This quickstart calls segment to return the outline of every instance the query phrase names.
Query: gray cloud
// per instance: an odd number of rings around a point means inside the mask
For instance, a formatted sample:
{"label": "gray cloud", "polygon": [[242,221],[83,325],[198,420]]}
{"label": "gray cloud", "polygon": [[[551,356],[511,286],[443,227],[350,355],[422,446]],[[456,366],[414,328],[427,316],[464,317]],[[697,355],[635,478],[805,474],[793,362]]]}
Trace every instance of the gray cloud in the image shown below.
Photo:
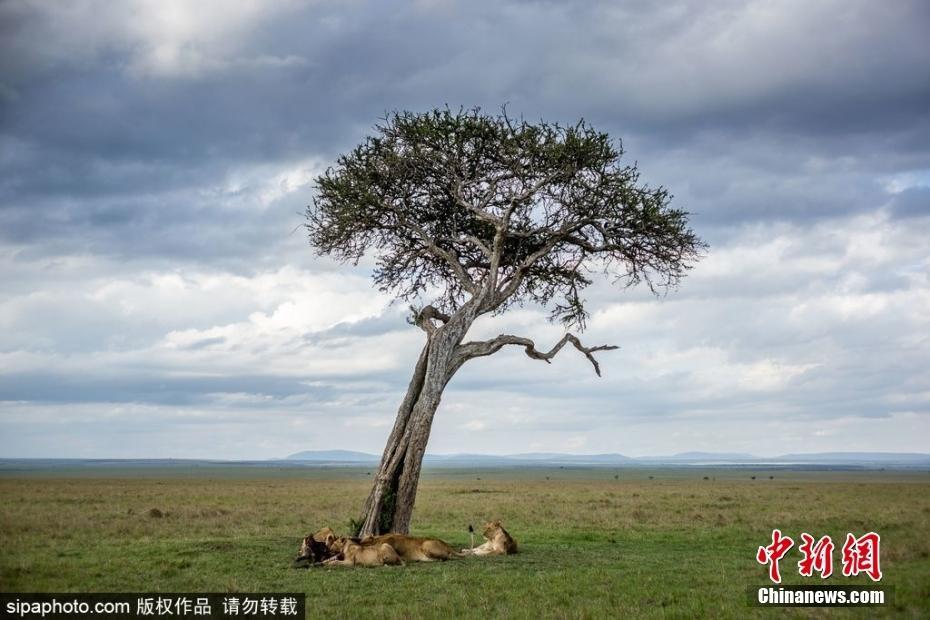
{"label": "gray cloud", "polygon": [[926,217],[930,216],[930,187],[926,186],[910,187],[902,191],[895,195],[891,202],[891,212],[895,217],[906,218]]}
{"label": "gray cloud", "polygon": [[[911,148],[915,165],[928,166],[930,79],[922,27],[930,21],[923,3],[898,3],[892,12],[866,3],[798,5],[789,18],[760,4],[728,3],[709,10],[703,3],[616,6],[594,4],[352,5],[330,3],[268,11],[264,28],[247,29],[230,17],[224,29],[237,34],[235,41],[143,28],[118,29],[125,15],[87,2],[84,11],[59,12],[24,5],[5,9],[20,26],[7,42],[8,86],[19,95],[4,105],[5,167],[5,230],[39,241],[63,229],[92,240],[101,228],[114,234],[99,241],[125,254],[145,240],[165,254],[211,252],[179,242],[221,215],[214,201],[197,195],[204,187],[220,185],[231,167],[317,156],[324,162],[348,147],[386,110],[410,107],[421,109],[443,103],[497,107],[508,100],[514,113],[572,121],[582,114],[617,135],[633,137],[637,158],[687,158],[687,182],[657,166],[654,176],[691,200],[712,225],[750,209],[755,217],[797,217],[859,209],[878,193],[864,178],[890,150],[899,155]],[[276,243],[267,226],[242,246]],[[247,248],[225,244],[218,252],[239,255]],[[294,59],[290,62],[245,62],[261,58]],[[99,13],[108,15],[101,26],[88,23]],[[151,238],[157,226],[166,234]]]}
{"label": "gray cloud", "polygon": [[[31,439],[0,445],[10,455],[49,454],[57,442],[79,455],[115,456],[124,442],[92,437],[81,427],[153,438],[200,426],[223,438],[208,455],[185,440],[173,456],[272,456],[322,444],[287,431],[324,416],[351,430],[369,450],[378,450],[420,345],[419,333],[367,283],[369,262],[354,268],[313,257],[299,226],[315,175],[361,138],[385,111],[465,105],[569,123],[582,116],[623,141],[647,182],[668,186],[711,246],[710,254],[678,292],[657,300],[641,289],[621,292],[602,285],[589,291],[595,317],[587,339],[624,345],[604,360],[606,379],[596,381],[583,360],[570,355],[545,368],[514,350],[465,368],[450,386],[431,449],[470,449],[473,441],[506,453],[518,432],[530,449],[645,452],[697,449],[765,451],[758,425],[781,433],[784,450],[858,448],[862,432],[882,443],[874,448],[924,450],[915,440],[928,428],[929,350],[927,319],[918,311],[930,298],[927,215],[930,180],[930,12],[924,2],[826,2],[820,3],[706,2],[300,3],[112,3],[84,0],[66,6],[36,2],[0,3],[0,429]],[[554,342],[561,333],[528,308],[477,329],[484,335],[510,330]],[[248,440],[264,432],[270,438],[258,448]],[[492,396],[499,412],[481,407]]]}

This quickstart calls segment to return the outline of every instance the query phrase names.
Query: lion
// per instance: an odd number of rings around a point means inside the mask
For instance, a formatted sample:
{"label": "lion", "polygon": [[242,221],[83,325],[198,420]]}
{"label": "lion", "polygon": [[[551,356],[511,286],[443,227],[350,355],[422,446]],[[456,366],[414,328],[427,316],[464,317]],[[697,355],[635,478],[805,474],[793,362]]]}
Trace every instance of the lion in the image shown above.
{"label": "lion", "polygon": [[298,555],[294,562],[295,567],[302,563],[306,562],[310,565],[318,564],[332,557],[337,554],[330,550],[327,540],[331,537],[335,538],[335,533],[330,527],[325,527],[312,534],[304,537],[298,551]]}
{"label": "lion", "polygon": [[298,555],[294,562],[295,567],[305,562],[308,566],[318,564],[330,558],[334,555],[330,550],[326,543],[315,540],[311,534],[302,539],[302,543],[298,551]]}
{"label": "lion", "polygon": [[517,543],[503,527],[500,520],[495,520],[485,524],[483,535],[487,542],[475,548],[462,550],[463,554],[482,556],[497,555],[508,555],[517,553]]}
{"label": "lion", "polygon": [[321,543],[326,543],[329,536],[336,537],[334,530],[330,527],[326,526],[311,535],[314,540]]}
{"label": "lion", "polygon": [[[349,558],[345,556],[344,549],[350,544],[360,547],[364,552],[369,548],[383,549],[380,545],[387,544],[404,561],[436,561],[462,556],[452,546],[437,538],[417,537],[393,533],[367,537],[363,539],[337,536],[331,528],[325,527],[305,538],[299,552],[297,561],[310,559],[313,564],[319,562],[348,564]],[[353,553],[358,554],[359,550],[352,546]]]}
{"label": "lion", "polygon": [[402,558],[407,561],[421,561],[425,562],[449,559],[462,555],[445,542],[437,538],[421,537],[414,537],[401,534],[390,533],[363,539],[362,544],[375,544],[386,543],[393,547]]}
{"label": "lion", "polygon": [[344,537],[332,538],[328,541],[330,552],[335,552],[339,554],[324,561],[325,565],[335,565],[373,567],[388,565],[402,565],[404,562],[392,546],[387,543],[366,542],[362,543],[355,539]]}

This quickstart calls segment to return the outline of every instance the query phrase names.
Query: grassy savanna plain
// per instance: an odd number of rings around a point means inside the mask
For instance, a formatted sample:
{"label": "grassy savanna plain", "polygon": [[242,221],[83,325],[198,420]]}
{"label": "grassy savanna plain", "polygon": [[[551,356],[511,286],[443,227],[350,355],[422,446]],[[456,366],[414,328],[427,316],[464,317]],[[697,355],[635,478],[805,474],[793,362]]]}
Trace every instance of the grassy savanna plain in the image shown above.
{"label": "grassy savanna plain", "polygon": [[[290,567],[301,536],[327,524],[342,532],[358,511],[371,483],[367,468],[172,467],[0,470],[0,590],[7,592],[54,591],[89,592],[306,592],[308,617],[475,617],[561,618],[642,617],[930,617],[930,472],[797,471],[750,469],[431,469],[422,478],[413,524],[414,534],[437,536],[456,546],[468,546],[467,524],[499,517],[521,545],[519,555],[369,569],[333,568],[294,569]],[[873,529],[881,534],[882,585],[894,587],[894,603],[883,608],[759,608],[748,605],[747,587],[767,584],[766,569],[754,561],[757,546],[768,544],[775,526],[798,541],[800,532],[831,535],[839,548],[848,530],[859,535]],[[797,573],[797,545],[781,563],[784,584],[820,584],[820,577],[802,578]],[[867,577],[842,578],[838,548],[834,554],[835,573],[826,583],[839,585],[870,584]]]}

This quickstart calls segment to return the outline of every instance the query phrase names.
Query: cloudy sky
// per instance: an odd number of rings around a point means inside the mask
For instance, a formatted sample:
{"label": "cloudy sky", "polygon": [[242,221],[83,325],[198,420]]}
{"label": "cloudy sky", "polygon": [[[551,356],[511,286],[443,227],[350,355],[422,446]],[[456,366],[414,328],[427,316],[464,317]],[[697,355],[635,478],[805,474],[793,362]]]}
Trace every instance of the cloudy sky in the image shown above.
{"label": "cloudy sky", "polygon": [[[385,111],[466,105],[565,123],[583,118],[619,139],[649,184],[669,187],[711,249],[678,290],[661,297],[600,284],[587,296],[594,314],[584,340],[622,346],[601,356],[605,377],[598,379],[582,356],[567,349],[548,367],[513,349],[469,363],[450,384],[433,427],[430,452],[618,452],[634,456],[697,450],[774,454],[823,451],[930,451],[930,7],[923,1],[521,2],[451,2],[96,0],[0,2],[0,457],[142,457],[271,458],[306,449],[344,448],[380,452],[423,338],[404,321],[404,307],[372,289],[367,262],[354,269],[313,255],[301,226],[316,175],[364,137]],[[476,337],[518,332],[547,347],[562,335],[540,309],[527,307],[475,326]]]}

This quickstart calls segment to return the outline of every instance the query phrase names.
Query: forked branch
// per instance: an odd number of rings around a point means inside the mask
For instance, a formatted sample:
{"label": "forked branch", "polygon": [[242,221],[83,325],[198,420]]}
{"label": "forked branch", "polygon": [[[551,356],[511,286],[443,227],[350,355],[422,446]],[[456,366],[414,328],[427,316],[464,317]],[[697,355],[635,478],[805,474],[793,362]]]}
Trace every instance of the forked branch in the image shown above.
{"label": "forked branch", "polygon": [[613,345],[603,345],[592,347],[585,347],[575,335],[567,333],[547,352],[542,352],[536,349],[534,342],[528,338],[504,334],[487,341],[475,341],[464,343],[458,347],[457,353],[460,357],[459,365],[472,358],[492,355],[507,345],[514,345],[523,346],[527,355],[531,358],[551,363],[551,359],[569,342],[587,357],[593,366],[597,375],[601,376],[600,366],[593,353],[600,351],[613,350],[620,347]]}
{"label": "forked branch", "polygon": [[432,320],[437,320],[444,324],[450,320],[450,316],[440,311],[432,305],[427,305],[418,312],[415,308],[411,308],[413,313],[412,322],[422,329],[430,335],[436,330],[436,326]]}

